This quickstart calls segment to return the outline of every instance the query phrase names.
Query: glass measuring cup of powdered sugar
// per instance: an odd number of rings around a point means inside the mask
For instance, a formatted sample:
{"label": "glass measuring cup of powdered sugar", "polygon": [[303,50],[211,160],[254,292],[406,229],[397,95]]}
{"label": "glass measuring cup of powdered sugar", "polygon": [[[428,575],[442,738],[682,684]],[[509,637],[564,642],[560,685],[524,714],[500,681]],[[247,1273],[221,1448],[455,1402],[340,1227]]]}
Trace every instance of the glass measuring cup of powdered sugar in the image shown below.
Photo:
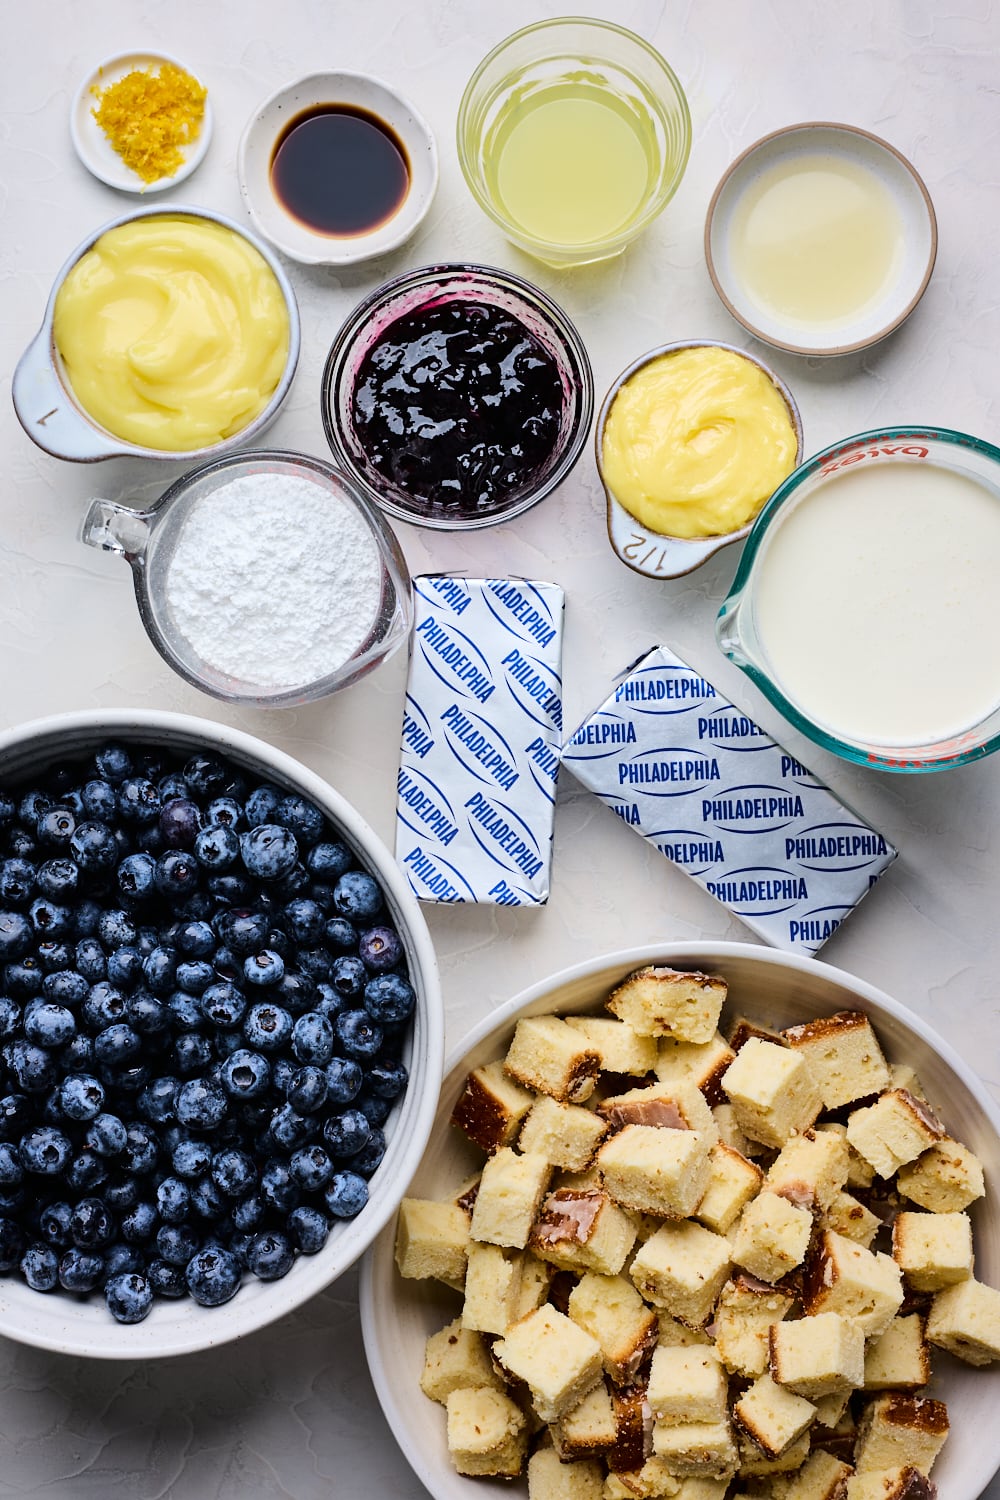
{"label": "glass measuring cup of powdered sugar", "polygon": [[130,565],[141,619],[156,650],[188,683],[222,700],[261,706],[289,706],[317,699],[359,679],[382,662],[407,639],[412,619],[409,573],[398,543],[387,521],[337,468],[305,455],[264,449],[219,459],[184,475],[149,509],[139,510],[102,498],[92,500],[81,530],[82,542],[125,558]]}

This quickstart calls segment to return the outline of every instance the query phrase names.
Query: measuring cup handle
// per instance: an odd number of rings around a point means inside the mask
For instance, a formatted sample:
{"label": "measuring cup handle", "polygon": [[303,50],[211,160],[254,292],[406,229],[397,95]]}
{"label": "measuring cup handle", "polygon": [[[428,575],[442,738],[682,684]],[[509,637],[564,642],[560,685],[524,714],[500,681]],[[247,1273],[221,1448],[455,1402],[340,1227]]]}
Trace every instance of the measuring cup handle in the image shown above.
{"label": "measuring cup handle", "polygon": [[109,458],[124,451],[120,447],[110,446],[108,438],[88,423],[75,408],[57,374],[53,362],[50,327],[47,321],[23,354],[15,370],[12,383],[12,397],[17,416],[28,435],[38,446],[55,457],[74,461],[91,462]]}
{"label": "measuring cup handle", "polygon": [[140,513],[102,498],[95,498],[91,502],[81,527],[80,540],[90,546],[122,556],[131,564],[142,558],[148,542],[150,530],[150,513]]}

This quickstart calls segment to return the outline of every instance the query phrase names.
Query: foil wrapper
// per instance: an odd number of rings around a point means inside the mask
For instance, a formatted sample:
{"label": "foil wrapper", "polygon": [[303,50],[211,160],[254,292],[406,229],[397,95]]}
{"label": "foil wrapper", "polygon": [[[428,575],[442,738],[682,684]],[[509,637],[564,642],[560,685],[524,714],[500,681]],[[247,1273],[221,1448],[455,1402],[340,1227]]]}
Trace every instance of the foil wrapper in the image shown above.
{"label": "foil wrapper", "polygon": [[829,788],[703,677],[662,644],[628,667],[609,696],[566,741],[561,762],[624,821],[734,913],[765,942],[796,953],[814,954],[861,900],[897,854],[884,837],[838,799]]}
{"label": "foil wrapper", "polygon": [[556,584],[520,579],[478,579],[447,575],[423,575],[414,580],[414,618],[397,787],[396,859],[421,901],[519,906],[544,904],[549,892],[554,809],[562,730],[561,658],[564,594]]}

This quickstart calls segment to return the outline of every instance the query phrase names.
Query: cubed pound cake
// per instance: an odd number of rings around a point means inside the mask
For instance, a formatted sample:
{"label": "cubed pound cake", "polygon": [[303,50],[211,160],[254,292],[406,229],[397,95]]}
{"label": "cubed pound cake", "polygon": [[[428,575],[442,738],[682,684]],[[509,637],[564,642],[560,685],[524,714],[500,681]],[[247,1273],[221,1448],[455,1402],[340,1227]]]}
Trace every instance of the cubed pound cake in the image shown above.
{"label": "cubed pound cake", "polygon": [[429,1338],[426,1342],[424,1364],[420,1380],[421,1388],[430,1399],[445,1405],[449,1395],[457,1389],[491,1387],[502,1390],[502,1383],[494,1368],[488,1349],[479,1333],[463,1327],[461,1319],[457,1318]]}
{"label": "cubed pound cake", "polygon": [[632,1283],[623,1276],[608,1277],[595,1273],[585,1273],[571,1292],[568,1301],[568,1317],[598,1342],[605,1371],[616,1385],[630,1384],[657,1343],[659,1332],[658,1317],[645,1304]]}
{"label": "cubed pound cake", "polygon": [[629,1124],[603,1144],[597,1157],[605,1188],[622,1207],[682,1220],[690,1215],[703,1196],[709,1181],[711,1140],[699,1132]]}
{"label": "cubed pound cake", "polygon": [[512,1143],[533,1101],[533,1095],[506,1075],[501,1059],[472,1070],[468,1077],[451,1116],[451,1123],[462,1130],[479,1148],[488,1153]]}
{"label": "cubed pound cake", "polygon": [[1000,1292],[970,1277],[940,1292],[934,1297],[927,1323],[928,1340],[971,1365],[984,1365],[1000,1358]]}
{"label": "cubed pound cake", "polygon": [[565,1463],[574,1463],[580,1459],[604,1458],[614,1445],[617,1435],[617,1422],[611,1396],[605,1383],[601,1381],[559,1421],[551,1425],[550,1431],[556,1451]]}
{"label": "cubed pound cake", "polygon": [[557,1016],[540,1016],[520,1019],[503,1065],[508,1076],[524,1088],[549,1095],[562,1102],[581,1103],[592,1093],[601,1065],[600,1055],[580,1033]]}
{"label": "cubed pound cake", "polygon": [[895,1217],[892,1233],[892,1255],[902,1272],[907,1285],[915,1291],[934,1292],[971,1277],[973,1268],[972,1223],[966,1213],[920,1213],[903,1211]]}
{"label": "cubed pound cake", "polygon": [[730,1265],[730,1246],[726,1239],[690,1221],[665,1225],[643,1244],[632,1260],[629,1274],[640,1293],[648,1300],[666,1309],[673,1317],[696,1328],[706,1324],[728,1274]]}
{"label": "cubed pound cake", "polygon": [[725,1235],[749,1202],[759,1191],[764,1177],[760,1168],[720,1140],[713,1145],[709,1160],[709,1176],[706,1188],[692,1215],[701,1223],[718,1234]]}
{"label": "cubed pound cake", "polygon": [[806,1261],[802,1297],[805,1313],[813,1315],[827,1311],[839,1312],[844,1318],[855,1320],[868,1338],[884,1333],[903,1302],[902,1278],[898,1267],[888,1255],[869,1251],[861,1245],[828,1229],[815,1238]]}
{"label": "cubed pound cake", "polygon": [[636,1228],[633,1219],[613,1201],[610,1195],[597,1187],[559,1187],[549,1194],[530,1233],[529,1246],[538,1257],[565,1270],[576,1271],[592,1270],[609,1275],[618,1275],[636,1241]]}
{"label": "cubed pound cake", "polygon": [[606,1003],[609,1010],[643,1036],[673,1036],[679,1040],[701,1044],[710,1041],[717,1028],[720,1014],[727,995],[727,983],[722,977],[696,973],[686,973],[663,967],[648,967],[636,971],[612,992]]}
{"label": "cubed pound cake", "polygon": [[552,1168],[545,1155],[532,1152],[521,1153],[503,1146],[491,1156],[484,1167],[471,1218],[471,1236],[475,1240],[512,1248],[524,1248],[549,1184]]}
{"label": "cubed pound cake", "polygon": [[781,1148],[790,1137],[811,1127],[819,1114],[822,1102],[820,1089],[805,1058],[793,1050],[752,1036],[744,1045],[722,1078],[723,1090],[734,1108],[738,1124],[745,1135],[766,1145]]}
{"label": "cubed pound cake", "polygon": [[783,1147],[767,1172],[766,1185],[769,1190],[783,1196],[796,1205],[823,1212],[830,1206],[847,1181],[850,1164],[850,1151],[845,1137],[835,1133],[809,1130],[791,1138]]}
{"label": "cubed pound cake", "polygon": [[777,1458],[805,1433],[815,1417],[816,1408],[811,1402],[776,1384],[769,1373],[758,1378],[754,1383],[734,1404],[733,1415],[752,1442],[768,1457]]}
{"label": "cubed pound cake", "polygon": [[601,1350],[598,1342],[570,1319],[546,1304],[509,1328],[505,1336],[494,1344],[493,1356],[508,1373],[527,1384],[536,1413],[543,1422],[557,1421],[575,1406],[601,1379],[602,1369]]}
{"label": "cubed pound cake", "polygon": [[711,1107],[724,1101],[720,1078],[735,1058],[735,1052],[717,1030],[707,1041],[700,1043],[679,1040],[672,1036],[664,1037],[659,1040],[655,1066],[656,1077],[663,1083],[695,1084]]}
{"label": "cubed pound cake", "polygon": [[936,1485],[918,1470],[909,1466],[902,1466],[885,1472],[856,1474],[847,1481],[845,1500],[937,1500],[938,1492]]}
{"label": "cubed pound cake", "polygon": [[700,1090],[694,1084],[676,1080],[651,1084],[606,1097],[598,1106],[598,1111],[613,1132],[631,1124],[672,1129],[687,1129],[701,1132],[714,1140],[719,1132],[712,1112]]}
{"label": "cubed pound cake", "polygon": [[659,1346],[654,1350],[649,1376],[647,1400],[655,1421],[671,1424],[687,1422],[718,1423],[728,1419],[727,1405],[728,1385],[727,1373],[716,1350],[710,1346]]}
{"label": "cubed pound cake", "polygon": [[732,1234],[732,1260],[762,1281],[774,1283],[803,1263],[808,1251],[813,1230],[813,1217],[809,1210],[795,1205],[786,1198],[764,1190],[746,1206]]}
{"label": "cubed pound cake", "polygon": [[591,1162],[607,1128],[606,1123],[589,1109],[562,1103],[547,1095],[541,1095],[536,1100],[523,1123],[517,1143],[520,1152],[539,1154],[554,1166],[575,1172],[584,1170]]}
{"label": "cubed pound cake", "polygon": [[757,1445],[737,1423],[736,1429],[739,1458],[739,1482],[754,1484],[759,1493],[762,1485],[764,1495],[768,1495],[776,1478],[788,1476],[801,1470],[811,1451],[810,1430],[804,1431],[780,1453],[773,1456]]}
{"label": "cubed pound cake", "polygon": [[738,1458],[737,1451],[728,1418],[717,1422],[705,1423],[694,1422],[674,1423],[655,1422],[653,1429],[653,1454],[663,1462],[666,1469],[679,1477],[720,1477],[735,1474]]}
{"label": "cubed pound cake", "polygon": [[811,1401],[858,1387],[862,1384],[864,1373],[865,1337],[859,1326],[835,1313],[823,1313],[815,1316],[774,1324],[769,1331],[769,1353],[770,1373],[777,1384]]}
{"label": "cubed pound cake", "polygon": [[600,1054],[602,1072],[643,1077],[654,1070],[658,1054],[656,1038],[640,1034],[625,1022],[610,1017],[596,1016],[568,1017],[565,1024],[580,1033],[587,1044]]}
{"label": "cubed pound cake", "polygon": [[798,1471],[787,1476],[776,1476],[771,1485],[771,1500],[844,1500],[847,1479],[852,1475],[853,1469],[850,1464],[826,1452],[814,1451]]}
{"label": "cubed pound cake", "polygon": [[[724,1500],[727,1481],[682,1480],[672,1473],[661,1458],[651,1456],[636,1470],[609,1473],[603,1493],[603,1500],[677,1500],[677,1497],[687,1496],[689,1500]],[[688,1485],[704,1485],[713,1484],[714,1490],[701,1492],[689,1489]]]}
{"label": "cubed pound cake", "polygon": [[943,1137],[925,1151],[914,1161],[900,1168],[895,1182],[901,1195],[934,1213],[961,1211],[986,1194],[982,1163],[967,1146],[949,1137]]}
{"label": "cubed pound cake", "polygon": [[785,1029],[784,1036],[790,1047],[806,1058],[819,1084],[825,1109],[834,1110],[852,1102],[880,1094],[890,1086],[890,1071],[868,1017],[858,1011],[841,1011],[833,1015]]}
{"label": "cubed pound cake", "polygon": [[791,1292],[765,1283],[751,1276],[738,1275],[723,1287],[714,1314],[715,1346],[727,1369],[733,1374],[753,1378],[763,1374],[769,1367],[769,1331],[771,1326],[782,1321],[792,1309],[795,1300]]}
{"label": "cubed pound cake", "polygon": [[846,1191],[840,1191],[821,1216],[821,1228],[832,1230],[868,1248],[881,1227],[881,1220],[854,1196]]}
{"label": "cubed pound cake", "polygon": [[470,1234],[469,1213],[452,1203],[407,1198],[402,1201],[398,1216],[395,1249],[396,1264],[402,1277],[417,1279],[434,1277],[460,1289],[465,1280]]}
{"label": "cubed pound cake", "polygon": [[884,1472],[899,1467],[911,1466],[927,1476],[948,1435],[949,1423],[947,1410],[943,1402],[906,1393],[891,1392],[876,1397],[865,1410],[860,1423],[855,1454],[855,1467],[858,1474]]}
{"label": "cubed pound cake", "polygon": [[879,1097],[875,1104],[854,1111],[847,1121],[847,1138],[849,1143],[880,1177],[889,1178],[901,1167],[915,1160],[946,1133],[937,1117],[926,1103],[904,1089],[891,1089]]}
{"label": "cubed pound cake", "polygon": [[554,1448],[544,1448],[536,1451],[530,1458],[527,1471],[529,1500],[603,1500],[604,1474],[602,1465],[593,1461],[582,1461],[571,1464],[563,1464]]}
{"label": "cubed pound cake", "polygon": [[929,1350],[925,1334],[925,1320],[918,1312],[894,1318],[884,1333],[868,1342],[865,1353],[864,1374],[864,1388],[869,1391],[894,1390],[916,1390],[926,1385],[930,1378],[931,1370]]}
{"label": "cubed pound cake", "polygon": [[518,1317],[524,1256],[494,1245],[471,1242],[468,1262],[462,1318],[463,1327],[489,1334],[501,1334]]}
{"label": "cubed pound cake", "polygon": [[471,1476],[494,1476],[512,1478],[521,1473],[527,1448],[527,1423],[519,1407],[506,1394],[489,1387],[456,1389],[447,1398],[447,1440],[450,1457],[458,1473]]}

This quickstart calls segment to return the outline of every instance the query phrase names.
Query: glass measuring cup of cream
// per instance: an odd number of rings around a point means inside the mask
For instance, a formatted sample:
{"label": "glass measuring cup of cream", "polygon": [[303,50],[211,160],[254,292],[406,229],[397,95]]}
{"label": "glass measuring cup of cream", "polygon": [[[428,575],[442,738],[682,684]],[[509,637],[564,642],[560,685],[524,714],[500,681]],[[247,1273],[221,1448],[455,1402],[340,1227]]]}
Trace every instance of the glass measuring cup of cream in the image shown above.
{"label": "glass measuring cup of cream", "polygon": [[902,427],[858,434],[817,454],[796,470],[765,505],[750,534],[731,593],[721,609],[716,629],[720,647],[800,731],[842,758],[889,771],[918,772],[946,769],[990,753],[1000,745],[1000,662],[989,646],[995,632],[995,580],[1000,574],[1000,448],[949,429]]}
{"label": "glass measuring cup of cream", "polygon": [[412,618],[409,575],[400,547],[388,523],[338,469],[298,453],[262,450],[217,460],[180,478],[151,509],[141,512],[102,498],[92,501],[80,534],[86,544],[121,555],[130,564],[141,619],[154,647],[185,680],[217,698],[264,707],[290,706],[320,698],[364,676],[389,656],[407,638]]}
{"label": "glass measuring cup of cream", "polygon": [[639,36],[609,22],[579,18],[560,18],[529,25],[505,39],[483,60],[467,86],[460,105],[457,127],[458,156],[468,185],[479,204],[517,246],[550,265],[563,266],[591,263],[617,255],[659,214],[676,191],[686,167],[691,141],[691,120],[683,88],[665,60]]}

